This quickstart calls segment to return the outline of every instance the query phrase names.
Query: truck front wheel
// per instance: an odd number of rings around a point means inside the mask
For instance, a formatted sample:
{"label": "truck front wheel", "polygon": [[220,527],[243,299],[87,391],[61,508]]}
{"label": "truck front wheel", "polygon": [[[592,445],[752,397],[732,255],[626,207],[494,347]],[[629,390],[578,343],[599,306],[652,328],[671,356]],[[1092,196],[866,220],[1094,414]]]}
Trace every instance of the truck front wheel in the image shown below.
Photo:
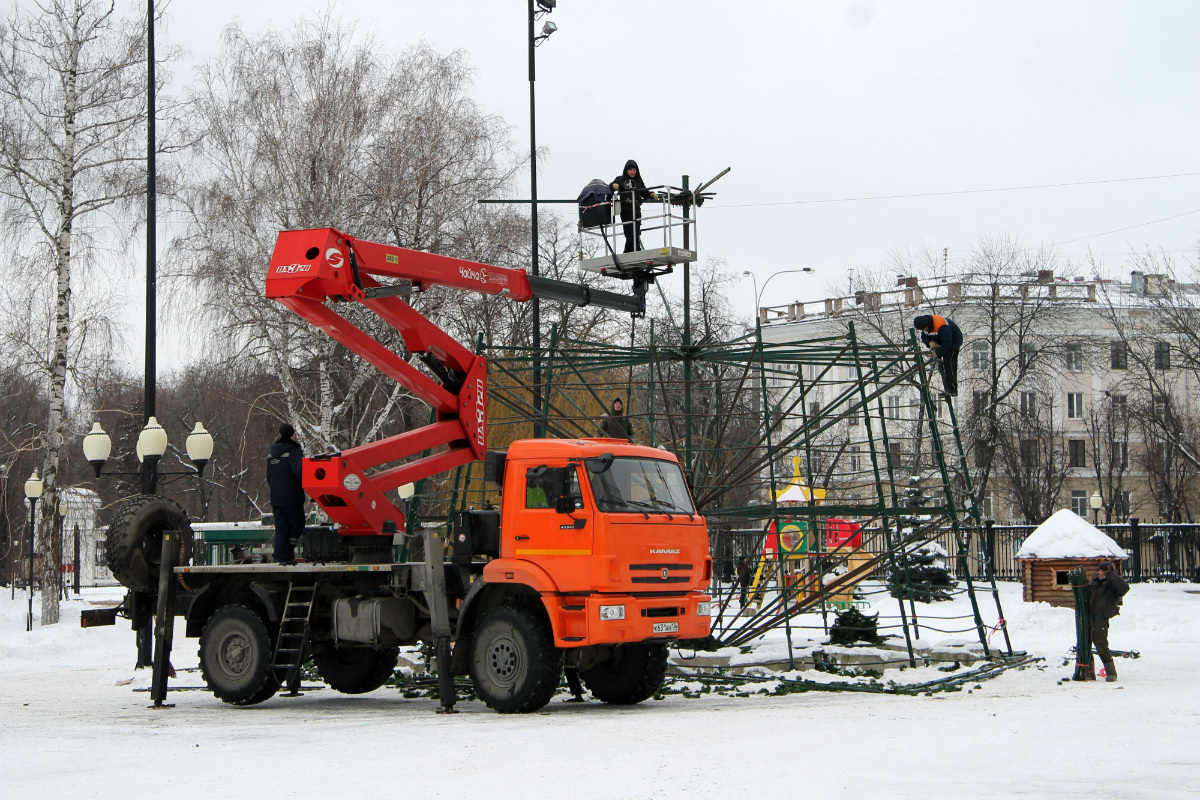
{"label": "truck front wheel", "polygon": [[612,656],[589,669],[581,671],[580,675],[588,690],[598,699],[606,703],[628,705],[639,703],[653,696],[660,688],[665,677],[668,660],[668,647],[664,644],[628,644],[615,648]]}
{"label": "truck front wheel", "polygon": [[361,694],[373,691],[386,683],[393,676],[398,660],[398,647],[393,647],[376,650],[366,647],[343,647],[313,656],[313,662],[323,681],[338,692],[349,694]]}
{"label": "truck front wheel", "polygon": [[481,621],[473,637],[471,674],[475,691],[488,707],[502,713],[527,713],[539,710],[549,702],[557,689],[563,666],[562,652],[554,646],[552,633],[546,620],[532,609],[518,606],[501,606],[489,612]]}
{"label": "truck front wheel", "polygon": [[200,639],[200,667],[207,686],[218,699],[234,705],[253,705],[267,700],[277,692],[279,684],[272,668],[273,643],[269,632],[261,617],[247,606],[231,605],[219,609],[206,624]]}

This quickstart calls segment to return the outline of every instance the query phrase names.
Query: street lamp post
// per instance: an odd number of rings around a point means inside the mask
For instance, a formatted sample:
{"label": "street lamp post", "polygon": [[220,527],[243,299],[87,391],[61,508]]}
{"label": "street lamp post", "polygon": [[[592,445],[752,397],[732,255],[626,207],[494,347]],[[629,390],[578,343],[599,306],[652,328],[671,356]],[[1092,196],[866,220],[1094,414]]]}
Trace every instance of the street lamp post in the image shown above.
{"label": "street lamp post", "polygon": [[[135,475],[141,478],[141,490],[143,494],[156,494],[159,475],[195,475],[202,478],[203,472],[212,455],[214,444],[213,437],[199,421],[186,439],[186,454],[193,463],[193,471],[180,473],[159,471],[158,465],[167,448],[169,442],[168,435],[153,415],[138,436],[136,452],[144,467],[137,473],[115,472],[108,475],[130,477]],[[98,422],[94,422],[91,431],[84,437],[83,448],[86,459],[92,466],[98,479],[111,453],[111,439]]]}
{"label": "street lamp post", "polygon": [[1098,515],[1099,511],[1103,506],[1103,500],[1098,489],[1090,498],[1090,505],[1093,511],[1094,521],[1094,525],[1098,525]]}
{"label": "street lamp post", "polygon": [[[801,273],[810,274],[814,272],[813,268],[808,267],[794,269],[784,270],[773,273],[766,279],[762,288],[763,293],[772,279],[777,276],[786,274]],[[755,291],[755,311],[756,317],[758,316],[762,293],[758,291],[755,274],[747,270],[742,273],[743,276],[748,276],[752,278]]]}
{"label": "street lamp post", "polygon": [[[535,47],[557,30],[557,25],[547,20],[540,35],[535,35],[534,26],[537,18],[554,10],[557,0],[528,0],[528,73],[530,92],[531,189],[531,275],[539,276],[538,206],[537,183],[535,89]],[[541,425],[542,392],[541,377],[540,300],[535,296],[532,301],[533,354],[532,371],[532,384],[534,415],[534,438],[540,438],[545,435]]]}
{"label": "street lamp post", "polygon": [[34,567],[33,563],[34,555],[35,518],[36,504],[43,494],[44,488],[44,483],[35,470],[24,486],[25,494],[30,506],[29,521],[29,530],[28,557],[29,561],[28,578],[28,597],[27,632],[32,631],[32,620]]}

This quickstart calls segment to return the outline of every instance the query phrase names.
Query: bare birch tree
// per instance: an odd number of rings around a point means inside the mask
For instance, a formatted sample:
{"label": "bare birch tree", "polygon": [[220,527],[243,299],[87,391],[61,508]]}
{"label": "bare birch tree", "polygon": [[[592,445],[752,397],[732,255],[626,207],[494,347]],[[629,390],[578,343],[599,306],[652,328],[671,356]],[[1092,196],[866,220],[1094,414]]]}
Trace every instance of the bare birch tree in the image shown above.
{"label": "bare birch tree", "polygon": [[[511,251],[510,225],[493,224],[493,216],[512,212],[477,210],[476,201],[501,189],[519,165],[506,161],[508,128],[497,118],[483,113],[468,97],[471,71],[461,52],[442,56],[422,44],[395,58],[328,15],[289,30],[252,37],[235,25],[226,29],[222,54],[203,66],[195,99],[195,127],[203,136],[197,153],[200,181],[191,200],[193,232],[180,248],[194,283],[200,287],[208,321],[217,320],[225,352],[243,353],[270,364],[280,380],[283,401],[279,414],[295,422],[303,442],[320,449],[339,449],[408,428],[407,413],[420,413],[408,393],[382,378],[372,367],[287,310],[263,297],[263,278],[279,230],[332,226],[363,238],[453,255]],[[429,292],[412,300],[424,313],[450,329],[464,318],[445,292]],[[338,309],[395,352],[406,353],[401,336],[360,308]],[[492,233],[501,241],[485,242]]]}
{"label": "bare birch tree", "polygon": [[[59,470],[68,422],[68,378],[80,346],[72,294],[80,269],[81,243],[95,217],[144,191],[140,133],[145,117],[144,24],[117,14],[114,3],[103,0],[47,0],[13,11],[0,34],[0,197],[4,202],[4,222],[28,235],[29,246],[21,253],[23,263],[35,268],[34,281],[54,286],[53,315],[49,336],[38,358],[45,367],[49,399],[42,468],[46,488],[38,527],[42,564],[42,625],[59,621],[58,593],[48,588],[58,585],[61,543],[55,535],[60,484]],[[49,266],[44,275],[36,272],[39,265]]]}

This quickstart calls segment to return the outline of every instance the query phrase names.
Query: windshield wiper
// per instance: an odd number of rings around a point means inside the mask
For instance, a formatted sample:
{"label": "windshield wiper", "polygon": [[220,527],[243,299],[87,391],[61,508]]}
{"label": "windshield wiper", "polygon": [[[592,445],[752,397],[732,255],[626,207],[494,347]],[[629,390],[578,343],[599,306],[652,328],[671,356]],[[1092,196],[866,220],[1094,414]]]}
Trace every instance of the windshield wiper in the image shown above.
{"label": "windshield wiper", "polygon": [[668,502],[655,499],[654,502],[663,507],[687,515],[690,521],[694,521],[694,514],[680,507]]}
{"label": "windshield wiper", "polygon": [[646,504],[635,501],[630,501],[623,498],[606,498],[607,503],[615,506],[619,504],[625,508],[632,509],[641,513],[648,520],[649,514],[645,511],[643,507],[650,507],[653,511],[653,507]]}

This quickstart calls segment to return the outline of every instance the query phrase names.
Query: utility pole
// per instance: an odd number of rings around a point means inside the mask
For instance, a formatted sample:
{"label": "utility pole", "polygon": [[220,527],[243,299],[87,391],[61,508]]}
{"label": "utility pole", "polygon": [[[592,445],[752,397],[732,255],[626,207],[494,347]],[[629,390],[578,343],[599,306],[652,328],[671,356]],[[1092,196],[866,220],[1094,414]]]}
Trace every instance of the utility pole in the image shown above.
{"label": "utility pole", "polygon": [[[531,176],[531,274],[539,277],[538,197],[537,192],[537,162],[535,98],[535,0],[528,0],[528,44],[530,105]],[[534,416],[534,438],[542,438],[545,433],[542,425],[541,346],[540,319],[540,301],[536,296],[532,301],[533,350],[532,381]]]}

